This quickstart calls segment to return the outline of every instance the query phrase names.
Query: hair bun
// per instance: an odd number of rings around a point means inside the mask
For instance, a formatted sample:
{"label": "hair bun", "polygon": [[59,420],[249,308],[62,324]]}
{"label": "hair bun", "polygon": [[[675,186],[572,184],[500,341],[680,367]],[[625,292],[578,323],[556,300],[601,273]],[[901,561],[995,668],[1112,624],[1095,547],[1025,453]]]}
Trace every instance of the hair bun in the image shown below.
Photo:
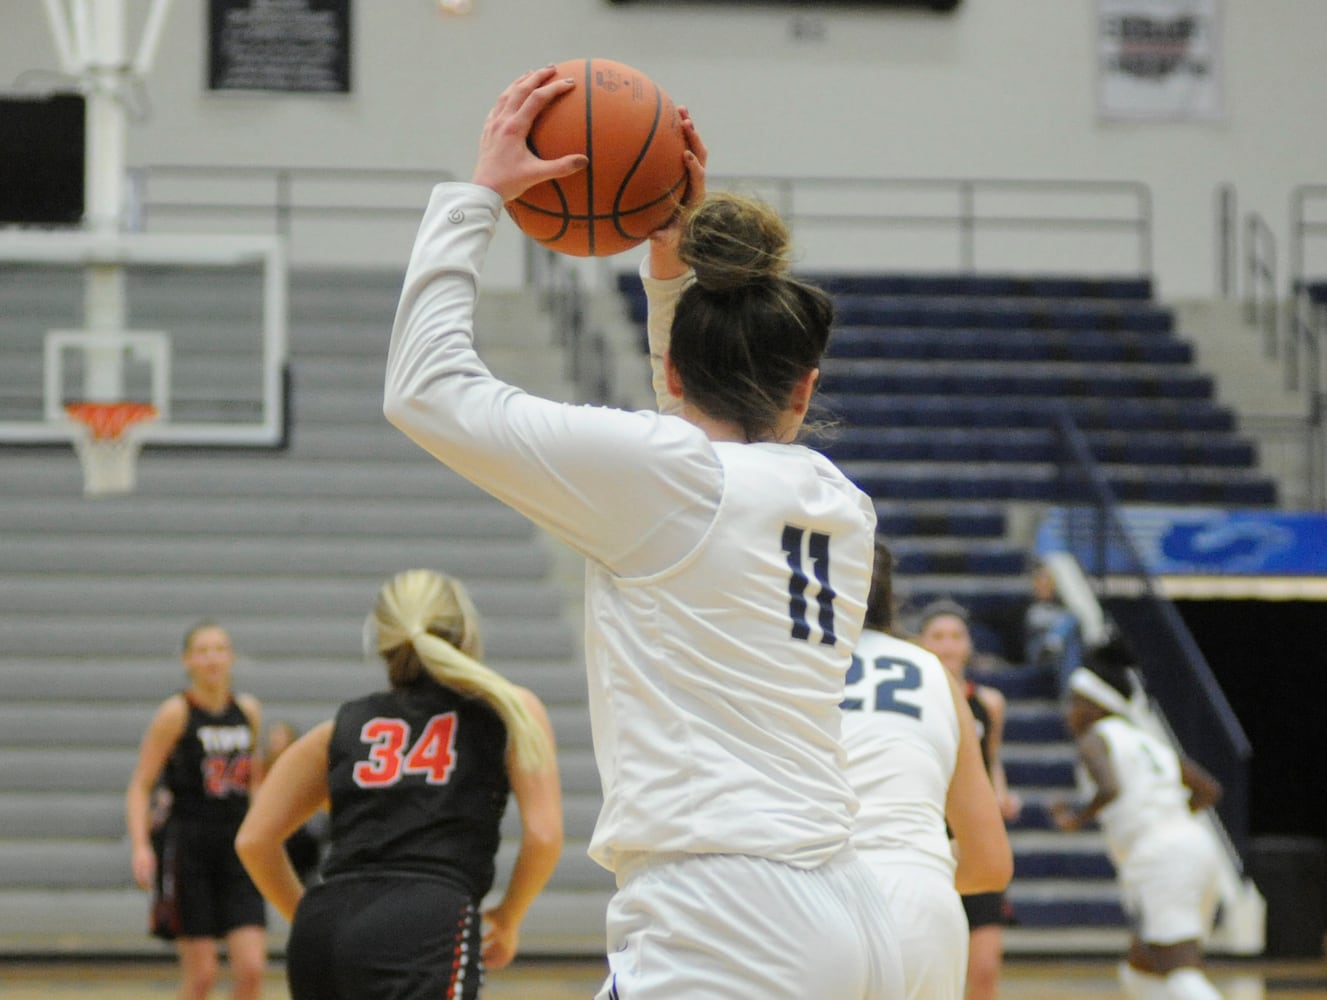
{"label": "hair bun", "polygon": [[725,292],[787,274],[790,268],[790,235],[786,224],[771,207],[756,199],[728,193],[710,194],[687,218],[679,246],[679,257],[694,270],[697,284],[707,291]]}

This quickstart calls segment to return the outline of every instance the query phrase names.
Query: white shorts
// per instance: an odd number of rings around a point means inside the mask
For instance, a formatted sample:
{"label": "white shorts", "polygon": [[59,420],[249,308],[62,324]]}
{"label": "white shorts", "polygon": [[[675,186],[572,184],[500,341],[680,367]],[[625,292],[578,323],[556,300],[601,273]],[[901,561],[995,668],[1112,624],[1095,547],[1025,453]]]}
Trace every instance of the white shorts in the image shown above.
{"label": "white shorts", "polygon": [[904,997],[899,953],[893,928],[876,883],[866,866],[848,852],[845,857],[809,871],[761,858],[738,855],[697,855],[651,864],[632,874],[611,900],[607,914],[608,977],[595,1000],[900,1000]]}
{"label": "white shorts", "polygon": [[1120,868],[1119,875],[1124,906],[1134,920],[1136,936],[1146,944],[1169,945],[1185,941],[1205,939],[1210,932],[1218,895],[1220,848],[1214,836],[1198,822],[1164,826],[1138,839]]}
{"label": "white shorts", "polygon": [[955,889],[952,876],[935,867],[883,859],[880,854],[863,850],[859,855],[874,872],[884,892],[891,918],[897,930],[907,998],[913,1000],[961,1000],[964,996],[968,955],[969,927],[960,896]]}

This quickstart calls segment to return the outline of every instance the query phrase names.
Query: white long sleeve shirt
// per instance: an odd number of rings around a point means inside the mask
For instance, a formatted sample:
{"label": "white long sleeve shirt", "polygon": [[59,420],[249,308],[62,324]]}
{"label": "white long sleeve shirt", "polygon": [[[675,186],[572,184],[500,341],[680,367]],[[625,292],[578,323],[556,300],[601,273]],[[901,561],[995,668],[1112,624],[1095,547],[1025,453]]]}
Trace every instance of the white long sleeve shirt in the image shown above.
{"label": "white long sleeve shirt", "polygon": [[[435,188],[412,253],[389,350],[384,410],[389,420],[434,456],[575,548],[587,558],[586,645],[592,731],[604,800],[589,854],[611,871],[649,856],[677,853],[744,853],[813,868],[846,846],[857,801],[841,771],[840,712],[844,674],[860,630],[870,577],[875,514],[870,500],[824,457],[799,445],[717,443],[679,416],[559,403],[538,398],[493,377],[473,349],[473,315],[482,263],[502,206],[495,191],[451,182]],[[650,309],[670,309],[681,283],[656,285]]]}

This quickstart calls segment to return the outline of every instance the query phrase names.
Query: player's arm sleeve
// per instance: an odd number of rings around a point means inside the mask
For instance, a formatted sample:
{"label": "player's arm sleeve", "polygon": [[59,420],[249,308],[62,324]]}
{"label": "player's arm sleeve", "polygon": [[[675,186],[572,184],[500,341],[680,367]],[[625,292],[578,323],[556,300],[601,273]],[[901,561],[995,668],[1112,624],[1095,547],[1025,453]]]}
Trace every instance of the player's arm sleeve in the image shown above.
{"label": "player's arm sleeve", "polygon": [[669,349],[672,323],[678,299],[686,286],[693,278],[692,271],[670,279],[658,279],[651,276],[649,256],[642,261],[640,273],[647,300],[647,335],[652,384],[659,413],[674,414],[681,410],[681,399],[669,392],[665,374],[663,360]]}
{"label": "player's arm sleeve", "polygon": [[502,206],[498,195],[485,187],[450,182],[435,187],[414,245],[391,337],[386,370],[384,412],[389,421],[450,468],[513,507],[586,556],[625,576],[665,569],[693,547],[712,521],[721,490],[722,472],[712,448],[696,446],[698,430],[680,419],[543,400],[493,377],[474,349],[473,319],[480,271]]}

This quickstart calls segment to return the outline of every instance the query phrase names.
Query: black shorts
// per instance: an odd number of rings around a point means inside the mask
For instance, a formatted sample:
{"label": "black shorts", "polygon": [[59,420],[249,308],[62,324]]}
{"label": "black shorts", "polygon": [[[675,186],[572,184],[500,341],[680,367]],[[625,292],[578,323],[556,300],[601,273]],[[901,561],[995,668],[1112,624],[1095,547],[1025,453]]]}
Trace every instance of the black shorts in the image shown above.
{"label": "black shorts", "polygon": [[483,976],[479,901],[439,880],[419,875],[335,876],[307,890],[296,911],[286,949],[287,978],[292,1000],[474,1000],[479,994]]}
{"label": "black shorts", "polygon": [[249,926],[266,927],[266,904],[234,851],[235,825],[173,819],[167,823],[159,842],[157,885],[154,894],[150,923],[151,934],[166,940],[178,938],[221,938],[237,928]]}
{"label": "black shorts", "polygon": [[1012,908],[1004,892],[965,895],[961,897],[970,930],[986,926],[1011,924],[1013,915]]}

